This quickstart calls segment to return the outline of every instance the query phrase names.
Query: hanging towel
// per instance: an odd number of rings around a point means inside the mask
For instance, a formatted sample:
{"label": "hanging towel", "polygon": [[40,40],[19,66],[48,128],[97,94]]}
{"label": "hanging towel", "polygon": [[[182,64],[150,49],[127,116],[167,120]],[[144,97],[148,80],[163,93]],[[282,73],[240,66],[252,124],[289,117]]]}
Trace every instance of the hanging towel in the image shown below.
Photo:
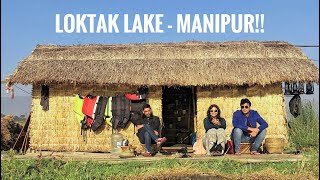
{"label": "hanging towel", "polygon": [[112,114],[111,110],[113,109],[111,109],[112,103],[112,97],[109,97],[105,112],[105,114],[104,114],[106,118],[106,123],[110,126],[112,127],[112,121],[111,123]]}
{"label": "hanging towel", "polygon": [[45,85],[42,85],[41,92],[41,98],[40,105],[43,107],[41,108],[45,111],[48,111],[49,109],[49,86]]}
{"label": "hanging towel", "polygon": [[83,101],[84,101],[83,97],[81,97],[78,93],[75,98],[73,111],[76,113],[76,118],[79,122],[80,123],[84,118],[84,114],[82,112]]}

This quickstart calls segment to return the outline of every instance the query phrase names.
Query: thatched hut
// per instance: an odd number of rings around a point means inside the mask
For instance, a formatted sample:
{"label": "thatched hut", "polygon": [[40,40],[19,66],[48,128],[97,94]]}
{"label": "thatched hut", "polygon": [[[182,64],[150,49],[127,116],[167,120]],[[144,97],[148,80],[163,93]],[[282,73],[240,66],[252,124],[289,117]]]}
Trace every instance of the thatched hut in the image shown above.
{"label": "thatched hut", "polygon": [[[257,110],[269,124],[267,137],[280,137],[287,138],[287,132],[284,105],[284,96],[282,90],[282,82],[318,82],[319,76],[317,67],[296,47],[285,42],[272,41],[266,42],[249,41],[231,42],[196,42],[192,41],[181,43],[117,44],[107,45],[96,44],[63,46],[53,45],[38,45],[31,54],[21,62],[8,80],[13,83],[33,84],[32,114],[30,126],[31,149],[38,150],[87,151],[99,151],[106,152],[110,150],[110,136],[113,131],[105,126],[97,132],[87,132],[87,142],[84,142],[80,132],[80,126],[73,111],[73,106],[75,94],[89,94],[107,96],[112,96],[137,89],[140,86],[148,86],[149,90],[147,102],[152,106],[155,115],[159,116],[164,122],[165,127],[162,134],[168,138],[168,144],[190,143],[190,133],[197,132],[198,137],[204,134],[203,122],[209,105],[215,103],[222,109],[222,116],[227,120],[227,136],[232,130],[232,113],[239,108],[240,98],[248,97],[252,102],[253,109]],[[49,101],[50,106],[49,111],[43,111],[40,105],[40,91],[43,84],[49,85],[50,89]],[[138,144],[138,139],[134,133],[133,125],[131,123],[128,128],[120,132],[134,144]]]}

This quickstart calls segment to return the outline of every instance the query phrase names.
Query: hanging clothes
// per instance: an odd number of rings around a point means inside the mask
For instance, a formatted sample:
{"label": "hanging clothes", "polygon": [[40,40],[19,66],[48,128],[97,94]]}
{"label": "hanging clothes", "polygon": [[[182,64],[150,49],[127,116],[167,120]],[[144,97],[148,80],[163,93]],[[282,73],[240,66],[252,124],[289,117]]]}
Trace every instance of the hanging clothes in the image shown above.
{"label": "hanging clothes", "polygon": [[130,100],[129,100],[123,95],[121,96],[116,96],[112,98],[112,118],[111,120],[113,129],[117,129],[121,128],[122,129],[126,128],[127,125],[130,119]]}
{"label": "hanging clothes", "polygon": [[107,97],[99,96],[99,98],[96,104],[96,108],[94,113],[95,115],[94,121],[91,127],[91,128],[93,131],[97,131],[104,123],[105,119],[105,111],[107,106],[108,100],[109,102],[109,97]]}
{"label": "hanging clothes", "polygon": [[111,122],[112,116],[112,97],[110,97],[109,96],[108,101],[105,112],[106,123],[110,126],[112,127],[112,120]]}
{"label": "hanging clothes", "polygon": [[135,125],[140,125],[144,123],[142,123],[143,121],[143,108],[146,103],[146,100],[144,99],[140,100],[131,100],[130,107],[130,121]]}
{"label": "hanging clothes", "polygon": [[294,95],[290,101],[289,102],[289,106],[290,112],[295,118],[299,116],[300,115],[302,110],[301,97],[298,95]]}
{"label": "hanging clothes", "polygon": [[6,93],[9,94],[10,92],[11,99],[14,99],[14,90],[12,84],[13,83],[7,83],[6,86]]}
{"label": "hanging clothes", "polygon": [[14,99],[14,90],[12,86],[10,90],[11,99]]}
{"label": "hanging clothes", "polygon": [[80,123],[84,118],[84,114],[82,113],[82,109],[84,98],[78,94],[77,94],[75,98],[73,110],[76,114],[76,118],[79,122]]}
{"label": "hanging clothes", "polygon": [[45,85],[42,85],[41,90],[41,98],[40,105],[41,105],[43,110],[46,111],[50,110],[49,109],[49,86]]}

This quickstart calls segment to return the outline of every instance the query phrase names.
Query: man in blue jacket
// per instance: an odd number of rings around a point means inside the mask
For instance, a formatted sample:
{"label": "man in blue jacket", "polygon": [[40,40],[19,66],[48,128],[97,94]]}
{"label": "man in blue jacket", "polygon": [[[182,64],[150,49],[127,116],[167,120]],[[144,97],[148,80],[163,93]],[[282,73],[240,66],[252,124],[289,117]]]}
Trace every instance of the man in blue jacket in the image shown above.
{"label": "man in blue jacket", "polygon": [[[240,143],[243,142],[250,142],[251,144],[251,154],[255,155],[260,154],[258,151],[259,148],[266,135],[266,129],[268,126],[267,122],[259,115],[257,111],[253,110],[251,110],[251,103],[249,99],[245,98],[243,99],[242,99],[240,103],[241,109],[234,112],[232,121],[234,128],[232,134],[232,138],[234,143],[235,151],[236,154],[240,154]],[[257,123],[259,123],[259,127],[257,127]]]}

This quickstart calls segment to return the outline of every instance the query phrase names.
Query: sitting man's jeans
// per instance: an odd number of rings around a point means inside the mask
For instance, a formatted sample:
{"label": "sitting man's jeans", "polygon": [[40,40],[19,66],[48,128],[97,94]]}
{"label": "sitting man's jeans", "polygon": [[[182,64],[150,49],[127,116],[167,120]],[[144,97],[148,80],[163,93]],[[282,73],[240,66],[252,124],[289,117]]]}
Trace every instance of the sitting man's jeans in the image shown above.
{"label": "sitting man's jeans", "polygon": [[151,146],[152,140],[156,143],[159,137],[155,134],[153,130],[149,124],[144,124],[144,127],[138,130],[140,131],[137,134],[137,135],[139,139],[140,143],[145,144],[146,150],[146,151],[150,152],[151,150]]}
{"label": "sitting man's jeans", "polygon": [[231,136],[233,140],[235,149],[235,152],[240,152],[240,143],[243,142],[250,142],[251,146],[251,151],[258,151],[259,148],[262,142],[266,136],[267,131],[265,129],[257,134],[257,136],[253,138],[250,138],[249,134],[243,131],[239,128],[234,128]]}

